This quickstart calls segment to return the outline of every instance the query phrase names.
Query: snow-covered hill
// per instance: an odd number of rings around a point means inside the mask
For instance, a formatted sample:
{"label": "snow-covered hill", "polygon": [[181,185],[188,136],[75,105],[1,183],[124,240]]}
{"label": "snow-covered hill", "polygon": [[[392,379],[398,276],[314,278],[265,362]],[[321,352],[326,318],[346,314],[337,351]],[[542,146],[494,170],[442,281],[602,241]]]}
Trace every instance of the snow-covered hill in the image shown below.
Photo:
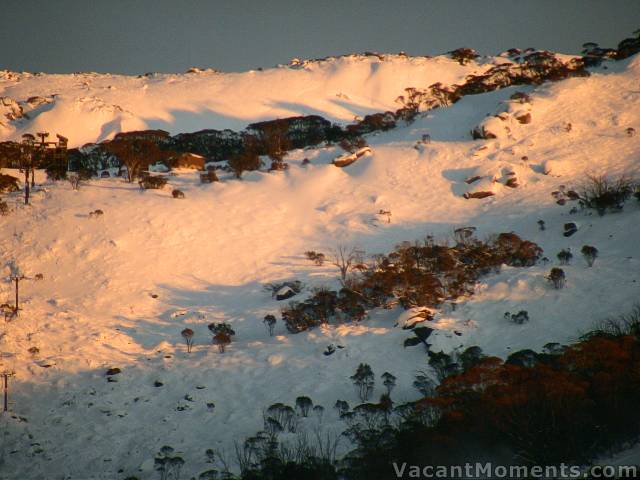
{"label": "snow-covered hill", "polygon": [[207,128],[240,130],[253,122],[300,115],[317,114],[334,121],[350,122],[357,116],[398,108],[395,100],[407,86],[427,86],[439,81],[445,84],[459,83],[469,74],[482,73],[491,63],[462,65],[446,56],[430,58],[391,55],[384,57],[354,55],[297,65],[242,73],[221,73],[208,70],[183,74],[151,74],[140,77],[86,73],[58,75],[0,72],[0,97],[11,99],[5,101],[8,112],[20,107],[27,117],[11,122],[4,118],[0,119],[0,139],[19,139],[22,133],[43,130],[68,136],[71,147],[111,138],[116,132],[146,129],[163,129],[171,133],[190,132]]}
{"label": "snow-covered hill", "polygon": [[[263,289],[264,283],[298,279],[307,286],[300,299],[314,286],[338,286],[338,270],[327,264],[318,268],[303,257],[306,250],[326,251],[340,243],[359,246],[370,254],[389,251],[395,244],[431,236],[450,239],[454,228],[474,225],[480,238],[509,231],[540,244],[551,263],[527,268],[506,267],[498,274],[484,277],[471,297],[439,312],[429,326],[438,330],[429,339],[434,351],[478,345],[487,353],[504,357],[516,350],[572,341],[603,317],[627,311],[640,292],[640,205],[630,199],[623,212],[600,217],[586,210],[570,213],[576,202],[558,205],[551,192],[578,186],[585,173],[640,176],[640,136],[628,136],[626,128],[640,129],[640,60],[637,56],[595,69],[586,77],[465,97],[450,108],[434,110],[412,123],[366,138],[374,153],[341,170],[330,163],[343,152],[336,145],[293,151],[285,158],[292,168],[284,172],[254,172],[203,186],[194,172],[178,171],[163,191],[143,191],[118,179],[90,180],[74,192],[67,183],[44,183],[26,208],[17,193],[7,197],[13,212],[0,219],[0,264],[16,260],[29,277],[42,272],[44,280],[22,282],[23,308],[18,318],[1,326],[0,346],[3,365],[17,372],[10,382],[13,417],[2,416],[1,478],[153,478],[153,456],[163,444],[184,452],[186,478],[206,468],[205,448],[232,453],[233,443],[262,428],[262,409],[276,402],[292,404],[297,395],[306,395],[325,408],[324,415],[301,420],[301,429],[341,432],[342,425],[332,407],[337,399],[359,402],[349,378],[359,363],[368,362],[378,376],[387,370],[397,376],[396,403],[420,397],[412,384],[416,371],[429,371],[423,346],[402,347],[410,333],[398,326],[411,312],[377,309],[359,324],[331,325],[295,335],[287,333],[278,315],[282,305]],[[242,128],[252,121],[314,112],[336,121],[350,122],[354,116],[397,108],[393,101],[407,87],[459,83],[466,75],[483,71],[494,62],[462,66],[447,58],[410,58],[391,56],[382,62],[376,57],[347,57],[293,67],[235,74],[209,72],[136,78],[110,75],[38,75],[5,73],[0,82],[0,95],[23,103],[27,118],[6,122],[0,129],[1,139],[16,139],[24,132],[45,130],[67,135],[73,145],[106,139],[122,129],[163,128],[173,133],[208,128]],[[564,290],[554,290],[544,278],[564,247],[574,251]],[[211,344],[207,323],[228,321],[237,333],[227,352],[221,355]],[[469,133],[489,115],[504,113],[497,139],[473,141]],[[515,106],[531,114],[531,123],[518,123],[511,94],[527,91],[531,102]],[[485,199],[464,199],[463,194],[476,188],[466,180],[475,177],[496,195]],[[584,244],[597,246],[601,256],[590,269],[578,254]],[[527,310],[531,321],[521,326],[506,321],[503,313]],[[179,332],[187,326],[195,331],[193,352],[188,353]],[[268,336],[261,320],[268,313],[278,317],[274,338]],[[1,283],[0,301],[10,301],[13,289],[10,283]],[[579,230],[571,237],[562,236],[564,223],[575,222]],[[114,366],[123,370],[109,383],[104,372]],[[171,186],[186,192],[184,201],[171,198]],[[332,356],[322,354],[329,344],[340,346]],[[513,172],[519,187],[504,185]],[[99,218],[88,216],[98,208],[105,213]],[[391,211],[390,223],[377,212]],[[374,397],[384,391],[379,380]]]}

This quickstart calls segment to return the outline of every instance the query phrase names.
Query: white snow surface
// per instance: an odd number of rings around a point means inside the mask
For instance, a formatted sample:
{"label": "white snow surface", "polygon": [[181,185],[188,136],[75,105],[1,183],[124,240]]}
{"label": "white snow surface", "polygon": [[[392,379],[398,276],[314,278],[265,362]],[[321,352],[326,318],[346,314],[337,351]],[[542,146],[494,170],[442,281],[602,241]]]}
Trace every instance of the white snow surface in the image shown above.
{"label": "white snow surface", "polygon": [[[426,87],[438,81],[447,84],[462,83],[467,75],[481,73],[491,67],[496,59],[489,59],[483,65],[473,62],[464,66],[445,56],[429,58],[388,55],[383,61],[374,56],[351,55],[322,61],[305,63],[304,68],[284,67],[238,73],[222,73],[211,71],[181,74],[155,74],[132,76],[90,73],[63,75],[0,72],[0,96],[21,104],[28,118],[12,122],[0,116],[0,139],[19,139],[23,133],[43,130],[68,136],[70,147],[112,138],[117,132],[147,129],[163,129],[171,133],[190,132],[208,128],[241,130],[252,122],[302,115],[317,114],[335,122],[350,123],[358,116],[400,108],[395,100],[408,87]],[[48,103],[26,102],[36,96],[47,98]]]}
{"label": "white snow surface", "polygon": [[[375,399],[384,391],[379,376],[387,370],[398,378],[392,398],[397,403],[420,398],[411,381],[418,370],[429,371],[423,346],[402,348],[411,333],[399,326],[414,312],[376,309],[360,324],[335,324],[295,335],[287,333],[278,313],[281,306],[263,287],[265,283],[300,279],[307,287],[293,300],[305,298],[313,286],[338,287],[338,272],[328,263],[319,268],[303,257],[306,250],[327,252],[339,242],[360,247],[368,253],[388,252],[395,244],[431,236],[450,239],[454,228],[474,225],[480,238],[510,230],[540,245],[551,262],[528,268],[506,268],[481,280],[474,295],[438,312],[429,326],[438,330],[429,338],[432,350],[448,352],[478,344],[486,353],[503,357],[522,348],[540,349],[549,342],[571,343],[601,318],[628,311],[640,293],[640,204],[630,199],[623,212],[599,217],[586,211],[570,214],[575,202],[557,205],[550,192],[579,185],[585,172],[640,175],[640,136],[627,137],[627,126],[640,131],[640,56],[593,71],[591,76],[467,97],[450,108],[435,110],[410,125],[367,138],[373,152],[343,170],[330,162],[344,152],[333,146],[294,151],[285,158],[292,168],[283,172],[252,172],[238,180],[223,176],[218,183],[201,185],[195,172],[179,171],[162,191],[142,191],[120,179],[91,179],[74,192],[68,183],[42,183],[29,207],[22,206],[19,193],[6,197],[13,211],[0,219],[0,266],[15,259],[27,276],[43,273],[43,281],[22,281],[22,310],[18,318],[0,326],[1,368],[17,372],[10,380],[10,413],[1,417],[0,478],[155,478],[152,458],[162,445],[170,445],[184,455],[184,479],[206,469],[204,450],[211,447],[232,457],[233,443],[262,429],[262,410],[277,401],[292,405],[297,396],[306,395],[326,409],[324,415],[300,420],[300,430],[341,431],[343,426],[332,407],[337,399],[360,403],[349,378],[361,362],[369,363],[376,374]],[[304,66],[234,74],[202,73],[135,78],[111,75],[6,75],[0,78],[0,95],[17,99],[58,94],[24,125],[0,128],[3,140],[42,129],[66,135],[74,145],[108,138],[120,129],[165,128],[173,133],[208,128],[243,128],[249,121],[316,112],[337,121],[351,122],[353,116],[391,108],[404,87],[456,82],[481,65],[461,66],[446,58],[429,59],[349,57]],[[503,111],[510,95],[519,90],[531,93],[531,124],[510,123],[510,134],[493,140],[472,141],[469,132],[488,115]],[[574,253],[564,290],[552,290],[545,277],[563,247]],[[212,347],[207,323],[228,321],[237,334],[225,354]],[[480,175],[496,195],[480,201],[461,197],[471,188],[464,180]],[[584,244],[596,246],[601,254],[590,269],[578,253]],[[519,326],[504,320],[504,312],[529,311],[530,322]],[[179,331],[188,327],[195,331],[193,352],[188,353]],[[268,313],[278,317],[274,337],[269,337],[261,320]],[[12,301],[12,284],[0,282],[0,302]],[[576,222],[579,232],[567,239],[561,234],[565,222]],[[504,186],[504,175],[515,171],[518,188]],[[113,366],[122,370],[110,384],[104,373]],[[184,201],[171,198],[173,187],[186,192]],[[332,356],[322,355],[329,343],[340,346]],[[391,222],[377,214],[381,210],[392,211]],[[96,208],[105,211],[102,217],[88,217]],[[544,232],[538,229],[539,218],[547,223]],[[431,144],[418,142],[428,132]]]}

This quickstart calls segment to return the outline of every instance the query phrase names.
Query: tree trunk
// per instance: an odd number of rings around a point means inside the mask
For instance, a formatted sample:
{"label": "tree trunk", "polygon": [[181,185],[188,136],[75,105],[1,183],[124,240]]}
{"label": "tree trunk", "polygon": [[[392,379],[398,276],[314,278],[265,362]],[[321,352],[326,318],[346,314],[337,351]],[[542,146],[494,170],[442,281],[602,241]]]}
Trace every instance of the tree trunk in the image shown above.
{"label": "tree trunk", "polygon": [[25,205],[28,205],[29,203],[30,186],[29,185],[29,169],[25,167]]}

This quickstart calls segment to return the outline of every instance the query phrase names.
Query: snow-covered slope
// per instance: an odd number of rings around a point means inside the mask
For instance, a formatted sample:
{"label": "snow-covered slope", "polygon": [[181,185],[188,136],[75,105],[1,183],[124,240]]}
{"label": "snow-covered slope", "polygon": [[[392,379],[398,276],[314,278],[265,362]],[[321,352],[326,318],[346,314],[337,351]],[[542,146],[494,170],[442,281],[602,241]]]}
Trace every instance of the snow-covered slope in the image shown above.
{"label": "snow-covered slope", "polygon": [[[509,230],[540,245],[551,262],[528,268],[504,268],[501,273],[483,278],[475,295],[459,303],[455,311],[445,308],[429,326],[438,329],[430,339],[434,351],[479,344],[486,353],[503,356],[522,348],[540,349],[548,342],[570,342],[604,316],[627,311],[640,294],[640,205],[630,200],[622,213],[599,217],[586,211],[570,214],[574,201],[560,207],[550,192],[579,184],[585,172],[640,175],[640,137],[625,134],[627,126],[640,130],[640,58],[634,56],[584,78],[466,97],[450,108],[435,110],[413,123],[367,139],[374,153],[341,170],[330,164],[341,150],[331,146],[290,153],[288,172],[255,172],[202,186],[194,173],[182,171],[169,178],[170,186],[185,191],[185,200],[171,199],[171,188],[143,192],[119,179],[91,180],[74,192],[67,183],[48,184],[34,195],[33,206],[22,207],[19,195],[8,197],[13,213],[0,219],[0,261],[17,260],[27,275],[42,273],[45,280],[22,282],[23,310],[17,319],[1,326],[2,365],[17,371],[11,382],[12,417],[3,416],[2,478],[152,478],[152,457],[163,444],[184,452],[186,479],[205,468],[205,448],[232,451],[233,443],[262,428],[262,409],[275,402],[292,404],[296,396],[307,395],[325,408],[325,415],[301,420],[301,429],[341,430],[342,425],[332,407],[337,399],[358,402],[349,377],[360,362],[369,363],[378,376],[387,370],[398,377],[394,402],[419,398],[411,383],[417,370],[428,370],[424,348],[401,346],[410,333],[397,326],[410,312],[376,309],[360,324],[332,325],[295,335],[288,334],[279,319],[274,337],[268,337],[261,318],[283,306],[262,288],[265,282],[299,279],[309,288],[322,285],[337,287],[337,271],[329,265],[317,268],[303,257],[306,250],[326,251],[338,242],[360,246],[369,253],[386,252],[400,241],[420,239],[429,233],[443,240],[460,226],[477,226],[479,238]],[[68,135],[74,145],[105,138],[119,129],[163,127],[173,132],[209,127],[241,127],[256,119],[316,112],[333,119],[349,121],[353,115],[393,108],[394,98],[407,86],[452,83],[480,66],[461,67],[448,59],[391,59],[387,65],[367,57],[341,59],[308,66],[232,75],[211,73],[134,78],[100,75],[21,77],[2,80],[3,95],[18,99],[59,94],[25,125],[3,131],[3,139],[42,128]],[[468,132],[488,115],[509,111],[508,98],[517,90],[530,93],[531,124],[508,121],[510,132],[492,140],[472,141]],[[553,290],[544,278],[562,248],[573,249],[565,290]],[[230,322],[237,334],[227,352],[221,355],[210,344],[208,322]],[[484,200],[463,199],[470,177],[482,177],[496,195]],[[597,246],[601,257],[588,269],[578,251],[585,244]],[[504,312],[529,311],[529,324],[516,325],[504,320]],[[188,353],[179,332],[187,326],[195,331],[194,352]],[[507,188],[501,180],[509,172],[515,172],[519,187]],[[579,231],[567,239],[562,234],[566,222],[576,222]],[[1,283],[0,301],[11,300],[12,285]],[[107,383],[105,371],[113,366],[123,370]],[[322,355],[328,344],[340,346],[332,356]],[[105,211],[101,218],[88,217],[95,208]],[[391,223],[376,213],[391,210]],[[418,142],[427,133],[431,138],[429,145]],[[546,231],[538,230],[539,219],[546,221]],[[379,379],[374,398],[383,392]]]}
{"label": "snow-covered slope", "polygon": [[251,122],[302,115],[318,114],[332,121],[350,122],[357,116],[398,108],[395,100],[407,86],[428,86],[438,81],[447,84],[459,83],[469,74],[480,73],[491,65],[471,63],[464,66],[447,57],[424,58],[389,55],[382,60],[376,56],[355,55],[304,64],[242,73],[221,73],[210,71],[181,74],[152,74],[140,77],[86,73],[58,75],[0,72],[0,97],[9,97],[29,118],[12,123],[0,117],[0,139],[19,139],[22,133],[42,130],[61,134],[69,138],[71,147],[104,140],[121,131],[161,128],[171,133],[190,132],[207,128],[240,130]]}

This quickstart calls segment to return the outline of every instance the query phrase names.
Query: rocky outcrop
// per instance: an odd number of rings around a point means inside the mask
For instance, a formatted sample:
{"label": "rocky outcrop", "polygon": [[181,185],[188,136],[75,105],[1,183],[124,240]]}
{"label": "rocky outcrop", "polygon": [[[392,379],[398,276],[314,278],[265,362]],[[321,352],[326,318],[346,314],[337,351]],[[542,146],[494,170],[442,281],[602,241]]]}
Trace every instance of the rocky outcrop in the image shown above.
{"label": "rocky outcrop", "polygon": [[6,119],[10,121],[14,121],[23,118],[25,115],[22,106],[19,105],[19,103],[10,97],[0,97],[0,116],[2,116]]}
{"label": "rocky outcrop", "polygon": [[496,193],[489,191],[480,191],[476,192],[468,192],[463,195],[464,198],[469,199],[481,199],[496,195],[494,194]]}
{"label": "rocky outcrop", "polygon": [[529,112],[521,112],[523,113],[515,114],[514,116],[517,121],[522,124],[527,124],[531,123],[532,117],[531,113]]}

